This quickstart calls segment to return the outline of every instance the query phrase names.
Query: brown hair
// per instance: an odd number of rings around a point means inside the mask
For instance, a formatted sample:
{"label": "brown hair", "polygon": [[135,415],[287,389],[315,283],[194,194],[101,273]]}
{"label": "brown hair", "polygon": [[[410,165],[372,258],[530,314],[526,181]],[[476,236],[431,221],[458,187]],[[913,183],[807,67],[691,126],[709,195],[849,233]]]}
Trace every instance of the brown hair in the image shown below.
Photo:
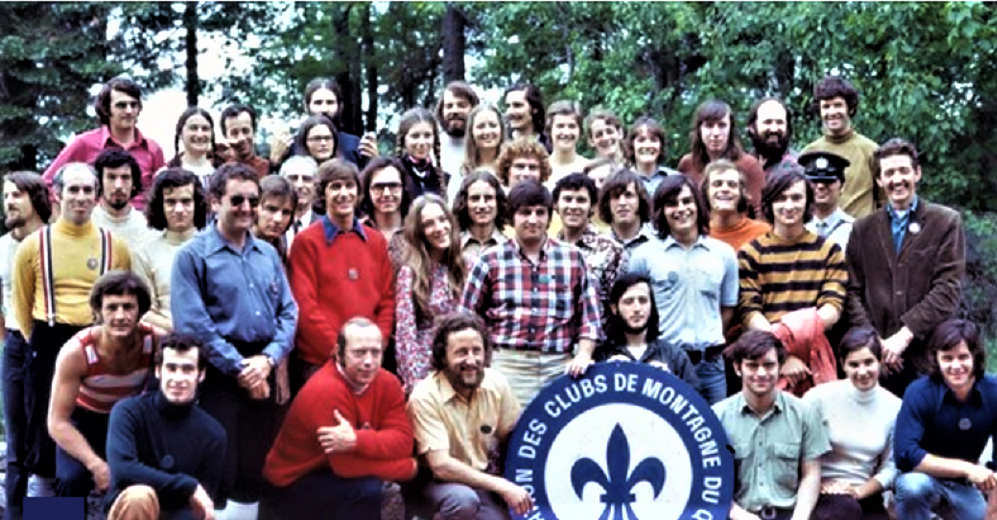
{"label": "brown hair", "polygon": [[546,182],[552,174],[552,169],[549,160],[549,154],[544,146],[532,137],[520,137],[508,143],[503,147],[498,159],[496,169],[497,176],[504,186],[509,186],[509,170],[514,160],[523,157],[536,158],[540,164],[540,183]]}
{"label": "brown hair", "polygon": [[667,139],[663,127],[654,119],[650,117],[641,117],[632,125],[628,132],[624,142],[626,159],[632,167],[636,167],[636,163],[634,145],[635,140],[640,130],[645,129],[651,135],[657,138],[660,143],[660,152],[657,160],[658,164],[662,164],[666,155],[666,151]]}
{"label": "brown hair", "polygon": [[740,143],[736,129],[736,117],[730,106],[725,102],[718,100],[709,100],[699,106],[693,118],[690,133],[690,140],[692,144],[691,157],[695,171],[702,171],[710,161],[708,153],[700,131],[703,123],[717,121],[729,116],[730,123],[728,133],[727,147],[722,154],[723,157],[736,162],[744,152]]}
{"label": "brown hair", "polygon": [[443,114],[443,105],[446,91],[457,97],[463,98],[468,101],[472,109],[478,105],[479,101],[479,97],[470,85],[462,81],[451,81],[444,89],[443,93],[437,103],[435,113],[437,120],[442,124],[444,119]]}
{"label": "brown hair", "polygon": [[463,289],[468,270],[463,258],[459,230],[456,220],[441,197],[435,194],[427,193],[417,198],[412,205],[411,210],[404,220],[402,236],[409,247],[405,247],[403,264],[412,270],[413,276],[412,295],[417,323],[432,322],[432,311],[429,304],[432,286],[433,261],[430,256],[422,223],[422,213],[428,205],[435,204],[439,206],[452,226],[449,233],[450,245],[445,252],[441,264],[446,268],[449,285],[449,296],[455,301],[459,298]]}
{"label": "brown hair", "polygon": [[754,360],[763,357],[771,348],[776,350],[779,366],[784,363],[788,354],[785,346],[780,339],[771,332],[756,330],[748,330],[742,334],[736,342],[726,347],[723,353],[735,365],[739,365],[743,360],[748,359]]}
{"label": "brown hair", "polygon": [[918,152],[913,143],[901,138],[892,138],[885,143],[876,150],[873,155],[874,162],[873,167],[874,178],[878,178],[881,174],[880,161],[885,158],[900,155],[905,155],[911,158],[911,165],[915,170],[919,167]]}
{"label": "brown hair", "polygon": [[339,158],[325,161],[319,167],[318,174],[318,178],[316,182],[316,200],[315,205],[319,213],[325,214],[327,210],[325,206],[325,193],[328,186],[331,182],[338,180],[351,180],[356,184],[358,191],[360,186],[359,177],[359,173],[356,166],[352,162]]}
{"label": "brown hair", "polygon": [[857,109],[859,105],[859,92],[851,82],[839,76],[827,76],[815,85],[813,90],[815,110],[819,113],[820,101],[841,97],[845,100],[849,116],[852,117],[857,113]]}
{"label": "brown hair", "polygon": [[599,193],[598,202],[598,213],[601,220],[606,223],[612,225],[613,217],[610,207],[610,200],[618,197],[626,190],[629,185],[633,184],[638,197],[638,217],[642,225],[651,220],[652,207],[651,201],[643,182],[637,174],[630,169],[619,170],[607,177]]}
{"label": "brown hair", "polygon": [[726,159],[719,159],[707,165],[704,171],[703,178],[701,185],[701,194],[704,205],[707,211],[713,211],[709,201],[709,187],[712,174],[735,170],[738,174],[739,198],[736,210],[740,213],[744,213],[748,211],[749,207],[747,196],[747,183],[743,174],[734,163]]}
{"label": "brown hair", "polygon": [[483,344],[485,357],[485,366],[490,366],[493,348],[488,330],[480,317],[463,310],[458,310],[439,318],[436,323],[432,346],[432,368],[439,371],[443,370],[447,367],[446,353],[449,337],[454,333],[470,329],[475,331],[481,336]]}

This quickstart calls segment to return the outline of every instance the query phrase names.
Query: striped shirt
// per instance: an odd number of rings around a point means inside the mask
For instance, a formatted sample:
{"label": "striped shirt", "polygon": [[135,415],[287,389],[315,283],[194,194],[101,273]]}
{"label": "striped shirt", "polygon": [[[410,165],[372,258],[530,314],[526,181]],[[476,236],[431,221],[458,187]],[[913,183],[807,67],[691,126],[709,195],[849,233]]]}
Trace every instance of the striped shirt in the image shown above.
{"label": "striped shirt", "polygon": [[597,342],[602,336],[599,299],[580,250],[552,239],[547,239],[541,251],[539,261],[536,265],[523,254],[517,241],[511,240],[486,250],[472,269],[462,297],[463,308],[482,317],[489,329],[492,341],[497,348],[555,353],[572,353],[576,343],[583,337]]}
{"label": "striped shirt", "polygon": [[105,359],[100,356],[98,346],[100,326],[89,327],[77,333],[68,343],[82,348],[87,365],[87,372],[81,383],[76,401],[76,405],[97,413],[109,413],[114,405],[120,400],[141,393],[152,374],[151,370],[154,353],[154,341],[157,330],[150,325],[138,323],[142,340],[142,357],[136,367],[123,373],[111,373]]}
{"label": "striped shirt", "polygon": [[784,314],[799,309],[829,305],[841,311],[844,305],[848,277],[842,249],[836,243],[824,239],[810,231],[806,231],[794,241],[787,241],[769,232],[751,241],[742,248],[738,254],[740,285],[740,305],[745,327],[757,313],[761,313],[770,322],[775,322]]}

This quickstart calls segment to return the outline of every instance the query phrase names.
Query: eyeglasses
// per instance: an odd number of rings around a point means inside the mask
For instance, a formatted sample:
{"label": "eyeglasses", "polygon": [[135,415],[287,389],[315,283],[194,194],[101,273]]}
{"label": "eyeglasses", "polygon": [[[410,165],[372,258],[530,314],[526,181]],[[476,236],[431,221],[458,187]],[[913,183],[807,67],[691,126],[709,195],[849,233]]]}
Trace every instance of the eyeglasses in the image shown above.
{"label": "eyeglasses", "polygon": [[244,202],[248,201],[252,208],[258,207],[259,203],[259,197],[247,197],[243,195],[235,195],[230,197],[230,204],[235,207],[242,206]]}
{"label": "eyeglasses", "polygon": [[403,187],[400,182],[381,182],[377,183],[373,183],[370,188],[372,192],[378,192],[382,193],[386,191],[392,191],[390,192],[400,191]]}

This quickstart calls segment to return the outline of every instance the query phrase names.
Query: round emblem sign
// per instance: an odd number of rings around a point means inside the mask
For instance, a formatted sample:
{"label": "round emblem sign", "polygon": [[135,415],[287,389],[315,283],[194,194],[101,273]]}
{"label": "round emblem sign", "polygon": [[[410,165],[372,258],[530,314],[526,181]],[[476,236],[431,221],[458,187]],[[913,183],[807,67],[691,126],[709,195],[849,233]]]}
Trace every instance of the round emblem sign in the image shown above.
{"label": "round emblem sign", "polygon": [[707,402],[692,387],[668,372],[641,363],[602,363],[591,366],[583,378],[560,377],[543,389],[523,412],[510,441],[505,464],[505,478],[527,489],[534,498],[535,508],[518,519],[535,520],[596,520],[609,518],[627,520],[726,520],[734,494],[734,461],[723,427]]}

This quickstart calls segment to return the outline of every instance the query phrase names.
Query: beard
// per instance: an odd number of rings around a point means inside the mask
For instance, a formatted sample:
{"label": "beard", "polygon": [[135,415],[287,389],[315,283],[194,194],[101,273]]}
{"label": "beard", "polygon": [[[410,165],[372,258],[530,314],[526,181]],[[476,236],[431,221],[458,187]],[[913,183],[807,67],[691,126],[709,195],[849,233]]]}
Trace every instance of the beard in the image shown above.
{"label": "beard", "polygon": [[109,199],[108,204],[111,208],[117,211],[124,209],[130,202],[127,198],[122,200],[114,199]]}
{"label": "beard", "polygon": [[18,215],[19,216],[10,216],[6,217],[5,222],[5,227],[9,230],[20,228],[26,225],[26,220],[22,216]]}
{"label": "beard", "polygon": [[[457,119],[453,120],[446,120],[442,126],[445,133],[454,138],[463,138],[466,134],[466,119]],[[457,122],[463,123],[458,126],[453,124]]]}
{"label": "beard", "polygon": [[481,384],[484,378],[484,366],[479,366],[477,369],[477,376],[472,380],[467,380],[462,373],[462,366],[456,370],[447,367],[444,372],[451,385],[455,390],[468,389],[472,390],[478,388]]}
{"label": "beard", "polygon": [[[750,138],[754,149],[758,154],[768,162],[774,162],[780,160],[785,154],[789,147],[791,136],[774,132],[766,132],[760,136],[753,131],[749,131]],[[779,134],[779,138],[775,144],[769,143],[769,137]]]}
{"label": "beard", "polygon": [[637,327],[631,326],[626,320],[620,319],[624,332],[628,334],[635,335],[643,333],[647,330],[649,320],[645,320],[641,326]]}

